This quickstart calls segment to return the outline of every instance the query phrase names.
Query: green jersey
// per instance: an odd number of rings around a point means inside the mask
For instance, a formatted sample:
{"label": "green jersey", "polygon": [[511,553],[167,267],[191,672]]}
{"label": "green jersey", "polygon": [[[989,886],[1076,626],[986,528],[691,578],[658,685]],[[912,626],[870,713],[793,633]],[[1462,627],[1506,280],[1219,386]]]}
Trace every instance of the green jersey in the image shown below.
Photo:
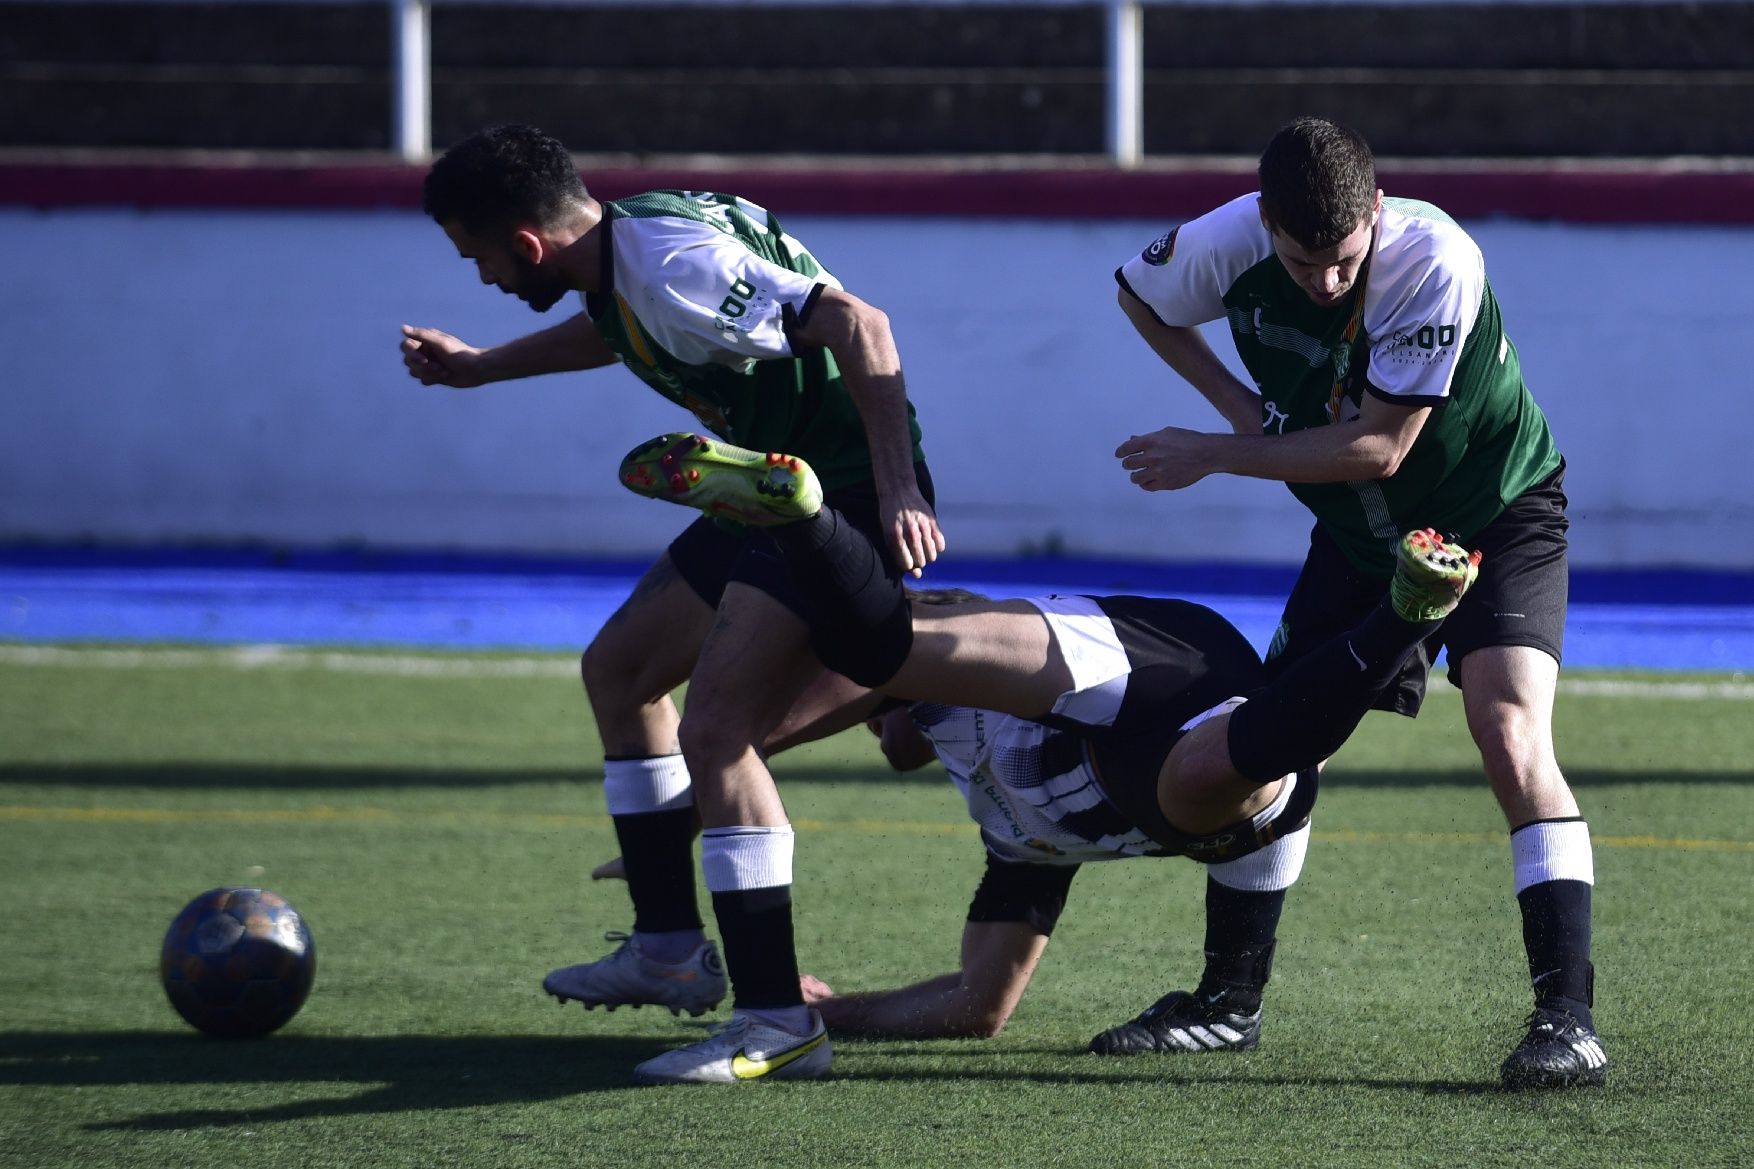
{"label": "green jersey", "polygon": [[1362,572],[1378,577],[1392,574],[1394,541],[1408,529],[1430,527],[1468,542],[1512,501],[1556,469],[1561,459],[1544,416],[1523,381],[1516,349],[1506,335],[1479,248],[1454,221],[1430,204],[1385,198],[1363,284],[1335,306],[1317,306],[1295,283],[1275,254],[1251,194],[1170,231],[1119,270],[1116,278],[1166,325],[1185,326],[1226,318],[1241,359],[1262,395],[1262,431],[1271,436],[1355,419],[1364,393],[1407,406],[1433,408],[1397,472],[1383,480],[1288,485]]}
{"label": "green jersey", "polygon": [[[628,368],[655,390],[690,410],[704,427],[732,443],[757,450],[786,452],[806,459],[829,490],[871,479],[871,463],[865,429],[832,355],[826,349],[792,346],[791,331],[807,317],[824,287],[842,287],[765,209],[730,195],[662,189],[606,204],[602,278],[599,290],[582,296],[588,318]],[[914,459],[920,461],[919,429],[908,406]]]}

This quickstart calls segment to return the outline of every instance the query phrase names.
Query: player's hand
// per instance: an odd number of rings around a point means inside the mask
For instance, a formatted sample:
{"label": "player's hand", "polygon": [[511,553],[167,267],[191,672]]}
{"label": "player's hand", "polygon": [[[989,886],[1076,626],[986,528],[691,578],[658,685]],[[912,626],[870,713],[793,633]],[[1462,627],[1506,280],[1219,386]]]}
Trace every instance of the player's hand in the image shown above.
{"label": "player's hand", "polygon": [[1169,427],[1142,436],[1133,436],[1118,446],[1115,453],[1129,473],[1131,481],[1146,491],[1177,490],[1192,485],[1214,470],[1204,460],[1211,435],[1175,427]]}
{"label": "player's hand", "polygon": [[454,388],[473,388],[491,380],[486,374],[482,358],[483,350],[469,345],[452,335],[436,329],[402,325],[401,355],[410,375],[425,385],[442,385]]}
{"label": "player's hand", "polygon": [[591,880],[603,880],[607,879],[626,880],[625,864],[622,857],[617,856],[593,868],[590,873]]}
{"label": "player's hand", "polygon": [[805,1005],[813,1005],[824,999],[832,997],[834,992],[828,985],[813,975],[805,973],[800,975],[800,989]]}
{"label": "player's hand", "polygon": [[902,569],[917,579],[922,576],[925,566],[935,561],[947,546],[933,510],[915,487],[896,499],[885,499],[883,505],[885,528],[891,535],[893,550]]}

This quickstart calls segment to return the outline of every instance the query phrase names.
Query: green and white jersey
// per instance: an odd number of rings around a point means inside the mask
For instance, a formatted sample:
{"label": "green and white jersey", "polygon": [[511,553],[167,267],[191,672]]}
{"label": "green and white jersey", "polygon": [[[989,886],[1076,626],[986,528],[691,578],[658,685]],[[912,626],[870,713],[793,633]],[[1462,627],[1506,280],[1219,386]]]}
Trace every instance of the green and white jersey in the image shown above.
{"label": "green and white jersey", "polygon": [[1357,291],[1335,306],[1319,307],[1300,289],[1277,258],[1253,196],[1247,194],[1162,236],[1116,272],[1118,281],[1168,326],[1192,326],[1225,317],[1241,358],[1262,396],[1263,434],[1281,434],[1357,418],[1362,392],[1411,407],[1434,407],[1398,471],[1387,479],[1346,483],[1288,484],[1363,572],[1382,577],[1392,573],[1394,541],[1406,530],[1427,526],[1469,541],[1510,503],[1558,467],[1561,458],[1544,416],[1524,383],[1516,350],[1506,335],[1478,246],[1452,219],[1428,203],[1385,198],[1359,306]]}
{"label": "green and white jersey", "polygon": [[[586,313],[614,352],[645,383],[689,410],[713,433],[742,447],[795,454],[807,460],[829,490],[870,479],[870,455],[864,427],[831,353],[821,348],[794,349],[790,332],[807,318],[823,288],[842,287],[764,208],[731,195],[662,189],[605,204],[603,268],[599,291],[582,295]],[[919,428],[908,405],[915,460],[921,460]]]}

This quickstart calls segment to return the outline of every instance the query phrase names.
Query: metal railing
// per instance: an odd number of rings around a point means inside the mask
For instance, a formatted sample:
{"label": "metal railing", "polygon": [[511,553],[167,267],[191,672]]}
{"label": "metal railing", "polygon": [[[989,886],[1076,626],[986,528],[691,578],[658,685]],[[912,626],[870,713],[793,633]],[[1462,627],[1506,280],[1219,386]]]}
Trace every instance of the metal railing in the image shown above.
{"label": "metal railing", "polygon": [[[1137,166],[1143,154],[1143,25],[1141,0],[1097,0],[1106,10],[1106,54],[1105,141],[1107,154],[1118,166]],[[405,161],[422,162],[431,157],[431,52],[430,23],[432,0],[388,0],[393,10],[394,100],[392,131],[393,148]]]}

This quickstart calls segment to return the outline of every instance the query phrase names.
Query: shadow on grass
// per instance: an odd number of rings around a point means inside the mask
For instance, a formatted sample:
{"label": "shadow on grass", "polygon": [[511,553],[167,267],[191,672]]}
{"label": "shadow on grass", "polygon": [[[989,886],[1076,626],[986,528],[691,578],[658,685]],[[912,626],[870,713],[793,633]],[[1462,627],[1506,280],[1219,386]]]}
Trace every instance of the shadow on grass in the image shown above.
{"label": "shadow on grass", "polygon": [[535,1102],[612,1089],[627,1089],[631,1067],[674,1044],[650,1037],[408,1036],[327,1038],[286,1035],[251,1041],[215,1040],[191,1033],[113,1032],[86,1033],[0,1032],[0,1085],[82,1087],[136,1085],[356,1084],[365,1090],[346,1098],[157,1113],[85,1126],[90,1130],[167,1130],[211,1128],[331,1116],[407,1112]]}
{"label": "shadow on grass", "polygon": [[[148,763],[0,763],[0,782],[95,788],[153,788],[167,790],[368,790],[409,788],[488,788],[529,784],[601,783],[600,768],[595,765],[549,768],[462,768],[383,766],[274,765],[168,761]],[[1477,767],[1440,771],[1365,770],[1345,768],[1342,763],[1324,772],[1323,787],[1374,789],[1476,788],[1487,791],[1483,774]],[[806,767],[776,758],[775,773],[782,788],[819,783],[862,782],[933,788],[946,782],[937,767],[904,774],[881,768],[813,762]],[[1719,771],[1691,772],[1679,769],[1630,775],[1624,772],[1567,770],[1567,779],[1575,786],[1640,783],[1740,781],[1741,776]]]}
{"label": "shadow on grass", "polygon": [[[165,790],[373,790],[407,788],[486,788],[532,784],[601,784],[601,765],[548,768],[463,768],[384,766],[273,765],[167,761],[148,763],[0,763],[0,783],[37,784],[92,788],[151,788]],[[926,786],[945,782],[935,771],[907,777],[874,768],[830,766],[781,771],[781,784],[859,781]]]}
{"label": "shadow on grass", "polygon": [[[652,1038],[495,1036],[279,1037],[255,1041],[220,1041],[183,1033],[123,1032],[84,1033],[0,1032],[0,1085],[73,1088],[148,1085],[356,1084],[366,1089],[346,1098],[162,1112],[84,1126],[89,1131],[176,1131],[343,1116],[415,1112],[537,1102],[631,1087],[630,1068],[672,1045]],[[1338,1075],[1313,1077],[1278,1074],[1231,1056],[1223,1062],[1149,1059],[1106,1060],[1063,1049],[993,1050],[945,1043],[905,1053],[914,1066],[903,1070],[882,1067],[897,1053],[884,1053],[885,1044],[850,1041],[844,1049],[833,1079],[876,1083],[991,1082],[1046,1085],[1253,1086],[1266,1088],[1324,1086],[1435,1096],[1497,1092],[1494,1082],[1422,1081]],[[1018,1055],[1061,1061],[1064,1071],[1010,1066]],[[871,1056],[880,1066],[859,1068]]]}

